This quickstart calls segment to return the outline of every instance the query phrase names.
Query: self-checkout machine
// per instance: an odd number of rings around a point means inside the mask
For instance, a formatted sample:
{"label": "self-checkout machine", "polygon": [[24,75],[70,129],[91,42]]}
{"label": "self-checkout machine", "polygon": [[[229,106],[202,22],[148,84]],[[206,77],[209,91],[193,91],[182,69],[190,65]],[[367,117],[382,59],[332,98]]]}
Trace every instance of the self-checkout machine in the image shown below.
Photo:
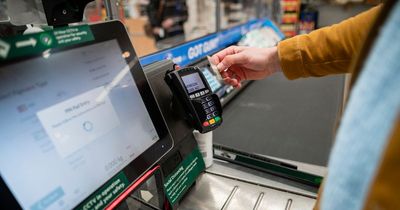
{"label": "self-checkout machine", "polygon": [[[111,21],[92,25],[80,24],[68,25],[82,20],[84,8],[89,1],[23,1],[7,1],[19,23],[46,22],[51,26],[44,29],[29,29],[27,34],[0,38],[0,46],[1,135],[0,192],[1,208],[18,209],[170,209],[170,200],[177,199],[164,191],[170,185],[176,186],[176,180],[183,180],[178,176],[184,172],[185,177],[192,176],[191,180],[185,179],[183,184],[190,186],[205,167],[195,143],[184,148],[188,151],[184,159],[173,159],[178,156],[168,156],[165,164],[162,159],[175,145],[152,91],[122,23],[118,21]],[[174,168],[163,167],[172,161],[179,163],[178,174]],[[164,180],[164,175],[167,170],[174,174]],[[16,13],[17,9],[22,9],[21,13]],[[170,191],[176,194],[176,188]],[[180,192],[184,186],[179,186]]]}
{"label": "self-checkout machine", "polygon": [[[58,27],[42,32],[1,39],[1,103],[2,109],[1,164],[1,204],[13,208],[42,209],[167,209],[171,208],[186,209],[310,209],[314,203],[315,189],[308,185],[318,185],[321,178],[297,170],[296,166],[283,162],[238,151],[222,146],[214,145],[214,164],[204,172],[204,163],[192,133],[194,127],[203,126],[205,132],[211,129],[204,128],[221,120],[221,109],[205,125],[205,119],[194,123],[200,116],[189,115],[190,111],[180,99],[177,87],[171,84],[180,84],[193,109],[207,112],[203,104],[215,101],[216,90],[206,93],[210,80],[204,72],[204,67],[210,67],[204,60],[196,64],[203,69],[187,69],[177,74],[174,62],[166,60],[153,63],[142,69],[124,28],[120,22],[114,21],[102,24],[65,26],[71,22],[81,21],[83,9],[87,2],[79,1],[43,1],[43,9],[47,22]],[[208,113],[202,113],[202,118],[207,117]],[[281,177],[292,178],[293,182]]]}

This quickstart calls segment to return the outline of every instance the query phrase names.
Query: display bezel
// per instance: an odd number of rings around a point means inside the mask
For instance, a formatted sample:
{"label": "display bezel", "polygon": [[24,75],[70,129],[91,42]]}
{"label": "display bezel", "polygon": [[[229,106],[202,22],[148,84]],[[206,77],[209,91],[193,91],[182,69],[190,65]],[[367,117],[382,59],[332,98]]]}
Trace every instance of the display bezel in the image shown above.
{"label": "display bezel", "polygon": [[[211,88],[209,86],[202,73],[200,69],[195,69],[198,71],[194,72],[193,72],[189,70],[180,70],[178,71],[179,79],[182,84],[182,86],[185,91],[185,92],[188,96],[205,90],[209,90],[211,93]],[[190,75],[195,73],[198,73],[204,85],[204,88],[200,89],[190,93],[189,92],[187,89],[186,85],[182,78],[182,77]],[[194,68],[193,66],[192,68]]]}
{"label": "display bezel", "polygon": [[[159,140],[151,146],[121,170],[91,193],[88,197],[92,195],[106,183],[121,171],[126,175],[131,184],[132,184],[143,174],[160,160],[173,146],[172,138],[169,132],[145,75],[141,65],[133,48],[130,39],[124,26],[120,21],[109,21],[111,22],[100,23],[89,25],[95,39],[94,40],[66,47],[57,48],[51,49],[51,53],[55,53],[91,45],[111,40],[116,40],[122,52],[129,52],[130,55],[125,58],[135,82],[159,137]],[[5,206],[11,209],[22,209],[22,208],[13,195],[1,176],[0,177],[0,203]],[[4,66],[38,57],[42,55],[40,51],[36,54],[7,60],[0,63],[0,70]],[[86,200],[85,198],[73,207],[78,206]]]}

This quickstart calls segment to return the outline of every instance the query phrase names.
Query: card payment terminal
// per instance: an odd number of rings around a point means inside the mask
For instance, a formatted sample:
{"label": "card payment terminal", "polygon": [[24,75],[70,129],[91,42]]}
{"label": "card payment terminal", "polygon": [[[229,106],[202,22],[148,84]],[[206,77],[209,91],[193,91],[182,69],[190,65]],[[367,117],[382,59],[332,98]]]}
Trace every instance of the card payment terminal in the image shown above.
{"label": "card payment terminal", "polygon": [[166,75],[165,80],[183,108],[189,121],[195,129],[202,133],[205,133],[215,129],[222,123],[222,107],[218,96],[214,94],[201,71],[198,67],[189,67],[174,71],[169,71]]}

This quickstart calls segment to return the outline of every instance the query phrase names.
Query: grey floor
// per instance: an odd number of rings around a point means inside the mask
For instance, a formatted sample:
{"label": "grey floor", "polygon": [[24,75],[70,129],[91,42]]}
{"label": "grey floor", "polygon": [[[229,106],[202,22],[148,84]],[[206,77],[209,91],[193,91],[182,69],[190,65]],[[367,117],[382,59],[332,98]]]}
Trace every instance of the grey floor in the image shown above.
{"label": "grey floor", "polygon": [[334,137],[334,133],[337,115],[341,104],[342,89],[344,81],[344,76],[333,76],[321,78],[304,79],[289,81],[279,73],[265,80],[253,82],[245,89],[224,108],[223,117],[224,121],[221,127],[214,131],[214,142],[225,145],[248,152],[262,154],[309,163],[325,166],[328,160],[329,154]]}

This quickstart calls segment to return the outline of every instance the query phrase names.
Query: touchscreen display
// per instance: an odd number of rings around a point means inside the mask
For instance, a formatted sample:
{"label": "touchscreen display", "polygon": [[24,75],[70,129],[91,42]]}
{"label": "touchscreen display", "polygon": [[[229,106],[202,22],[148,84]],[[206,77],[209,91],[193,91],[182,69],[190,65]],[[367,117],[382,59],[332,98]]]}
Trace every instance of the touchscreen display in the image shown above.
{"label": "touchscreen display", "polygon": [[181,77],[184,83],[189,94],[201,89],[205,88],[205,86],[199,74],[198,73],[194,73],[192,74],[191,74],[184,76]]}
{"label": "touchscreen display", "polygon": [[1,176],[23,209],[69,209],[75,206],[157,141],[159,137],[150,117],[116,39],[108,41],[55,53],[44,53],[43,56],[12,64],[0,68],[0,168]]}

